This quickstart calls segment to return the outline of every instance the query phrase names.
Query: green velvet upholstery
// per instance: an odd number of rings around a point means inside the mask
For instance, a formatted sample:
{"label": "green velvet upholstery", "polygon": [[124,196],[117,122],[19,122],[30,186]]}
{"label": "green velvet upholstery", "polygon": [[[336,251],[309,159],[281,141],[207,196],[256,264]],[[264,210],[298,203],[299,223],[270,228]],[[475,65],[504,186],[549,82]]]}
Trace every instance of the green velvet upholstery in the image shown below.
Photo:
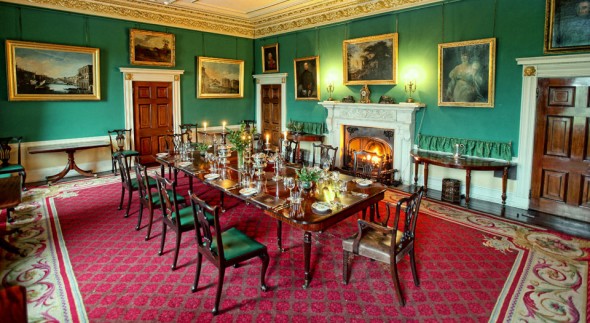
{"label": "green velvet upholstery", "polygon": [[[148,183],[149,187],[155,187],[156,185],[156,181],[154,178],[150,177],[148,179]],[[138,185],[137,179],[131,179],[131,184],[134,190],[137,190],[139,187],[139,183]]]}
{"label": "green velvet upholstery", "polygon": [[130,150],[125,150],[121,151],[117,151],[112,154],[118,154],[120,153],[124,155],[122,156],[128,157],[135,156],[139,156],[139,152],[138,151]]}
{"label": "green velvet upholstery", "polygon": [[[192,227],[194,227],[194,219],[191,207],[186,207],[184,208],[179,210],[180,218],[180,223],[181,229],[188,229]],[[214,220],[212,215],[208,212],[205,212],[205,216],[210,224],[212,224]],[[176,217],[176,212],[172,212],[172,217]]]}
{"label": "green velvet upholstery", "polygon": [[511,161],[512,157],[512,144],[509,142],[495,142],[456,138],[418,134],[418,148],[426,150],[454,153],[454,144],[464,144],[464,148],[463,155],[486,158],[503,159],[501,160]]}
{"label": "green velvet upholstery", "polygon": [[[159,194],[153,194],[151,198],[154,205],[160,205],[160,198]],[[176,194],[176,201],[179,203],[185,204],[186,200],[185,200],[184,196],[180,195],[181,194]],[[174,195],[174,192],[171,190],[167,190],[168,194],[168,196],[172,199]]]}
{"label": "green velvet upholstery", "polygon": [[21,165],[15,164],[9,164],[5,166],[0,165],[0,173],[9,173],[23,171],[24,169],[25,168]]}
{"label": "green velvet upholstery", "polygon": [[[243,255],[261,250],[267,248],[257,241],[252,239],[236,228],[232,227],[222,233],[222,240],[225,258],[225,260],[231,260],[239,257]],[[217,253],[217,242],[213,241],[211,246],[212,248],[212,252]]]}

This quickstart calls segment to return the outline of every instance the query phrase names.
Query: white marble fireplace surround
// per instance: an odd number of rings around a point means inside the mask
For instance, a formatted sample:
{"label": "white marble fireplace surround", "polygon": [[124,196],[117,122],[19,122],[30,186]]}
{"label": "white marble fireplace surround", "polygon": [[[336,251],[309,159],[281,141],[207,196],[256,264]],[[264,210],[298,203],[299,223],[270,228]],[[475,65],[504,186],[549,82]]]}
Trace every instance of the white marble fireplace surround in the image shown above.
{"label": "white marble fireplace surround", "polygon": [[[393,162],[393,168],[400,172],[400,177],[405,185],[412,182],[411,176],[412,172],[410,158],[410,151],[414,145],[415,113],[418,109],[425,107],[425,104],[415,103],[387,104],[381,104],[371,103],[367,104],[361,103],[345,103],[334,101],[324,101],[319,103],[326,108],[328,113],[326,121],[329,133],[326,136],[324,143],[332,145],[336,147],[344,147],[342,131],[343,132],[344,126],[358,126],[390,129],[394,129]],[[339,150],[336,162],[340,167],[343,152]]]}

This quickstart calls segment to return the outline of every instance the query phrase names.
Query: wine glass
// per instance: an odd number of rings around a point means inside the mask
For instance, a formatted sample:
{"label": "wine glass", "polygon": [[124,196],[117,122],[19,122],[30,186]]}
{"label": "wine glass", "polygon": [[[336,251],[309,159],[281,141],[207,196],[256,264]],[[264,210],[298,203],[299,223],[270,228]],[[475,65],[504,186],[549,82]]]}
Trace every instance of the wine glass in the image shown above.
{"label": "wine glass", "polygon": [[295,188],[295,182],[293,177],[287,176],[283,178],[283,183],[286,188],[289,189],[289,195],[291,198],[292,194],[292,189]]}

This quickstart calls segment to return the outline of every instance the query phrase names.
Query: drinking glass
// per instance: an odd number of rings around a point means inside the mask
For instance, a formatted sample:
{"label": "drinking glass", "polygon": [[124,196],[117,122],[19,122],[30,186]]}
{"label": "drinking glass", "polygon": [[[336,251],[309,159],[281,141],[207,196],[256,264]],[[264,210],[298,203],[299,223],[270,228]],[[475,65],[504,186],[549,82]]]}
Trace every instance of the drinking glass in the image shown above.
{"label": "drinking glass", "polygon": [[295,182],[293,177],[287,176],[288,177],[284,177],[283,182],[284,186],[288,189],[289,189],[289,196],[292,197],[292,190],[295,186]]}

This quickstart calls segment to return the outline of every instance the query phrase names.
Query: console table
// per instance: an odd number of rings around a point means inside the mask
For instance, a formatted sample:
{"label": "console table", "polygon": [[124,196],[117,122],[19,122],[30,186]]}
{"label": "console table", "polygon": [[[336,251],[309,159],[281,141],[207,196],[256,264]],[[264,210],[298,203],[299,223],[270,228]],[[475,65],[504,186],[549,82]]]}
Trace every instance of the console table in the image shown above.
{"label": "console table", "polygon": [[413,150],[409,153],[414,161],[415,166],[414,177],[414,184],[417,185],[419,164],[424,164],[424,190],[427,191],[428,175],[428,168],[430,164],[442,167],[449,168],[462,169],[466,170],[466,187],[465,202],[469,205],[470,183],[472,170],[481,171],[490,171],[503,170],[502,183],[502,204],[505,205],[508,171],[511,162],[470,157],[463,157],[456,159],[451,155],[438,153],[429,151]]}
{"label": "console table", "polygon": [[64,152],[68,155],[68,161],[64,169],[60,173],[46,177],[49,184],[54,183],[61,179],[71,170],[75,170],[80,174],[87,177],[97,176],[90,170],[84,170],[79,168],[75,161],[74,155],[77,150],[83,150],[110,146],[109,142],[100,141],[88,141],[90,142],[70,143],[60,144],[41,146],[29,147],[27,151],[31,154],[45,153]]}

